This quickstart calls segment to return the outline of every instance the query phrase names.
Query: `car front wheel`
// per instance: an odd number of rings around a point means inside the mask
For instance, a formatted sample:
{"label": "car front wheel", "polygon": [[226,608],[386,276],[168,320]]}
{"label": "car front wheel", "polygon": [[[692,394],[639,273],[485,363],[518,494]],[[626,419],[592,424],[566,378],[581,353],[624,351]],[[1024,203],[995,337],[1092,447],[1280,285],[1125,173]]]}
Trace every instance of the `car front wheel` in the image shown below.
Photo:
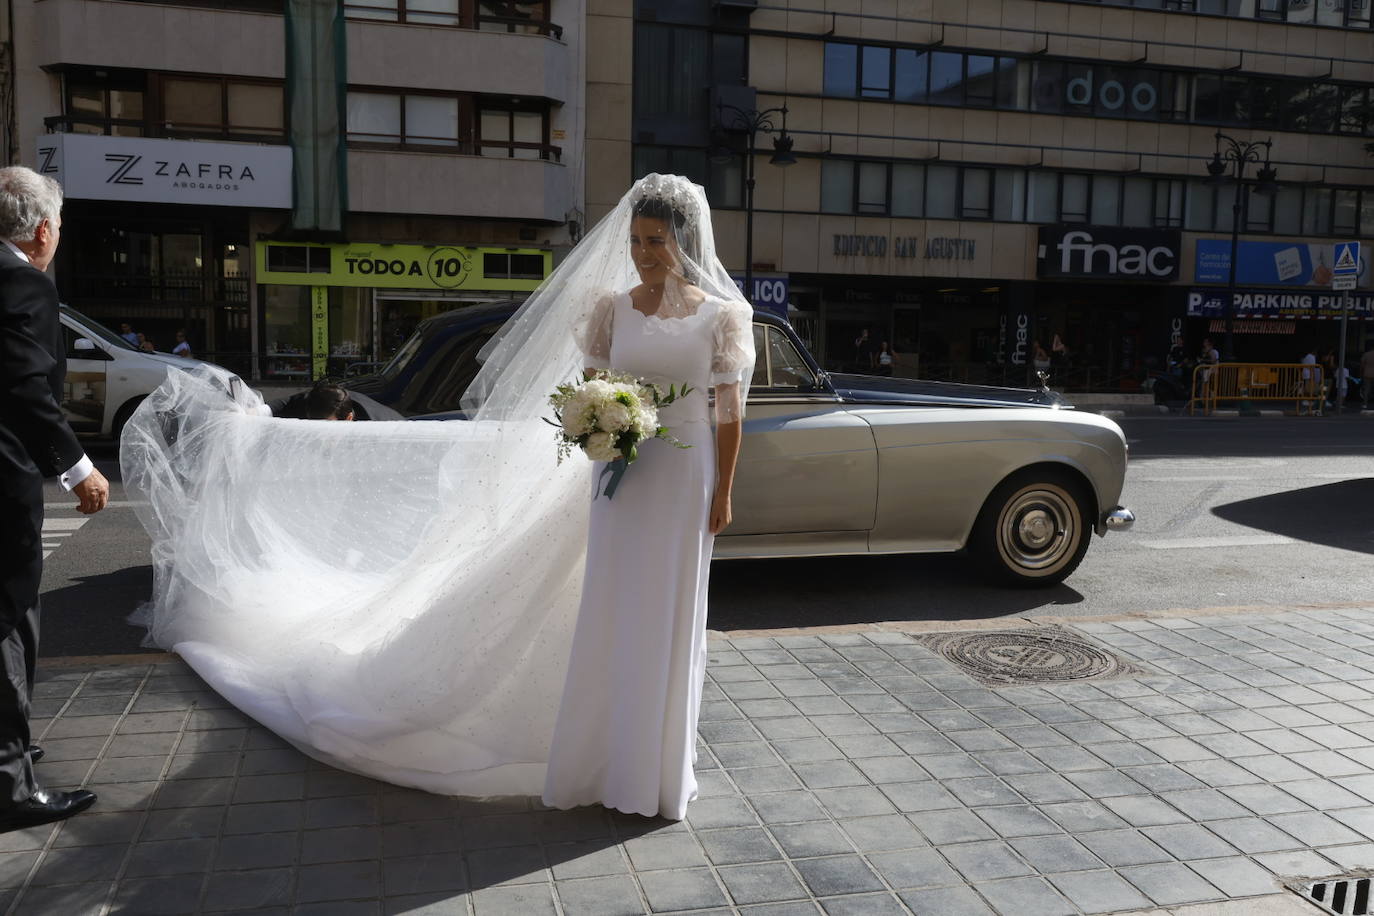
{"label": "car front wheel", "polygon": [[1005,584],[1023,587],[1046,587],[1060,583],[1075,570],[1085,554],[1091,534],[1090,502],[1083,494],[1081,485],[1053,472],[1033,472],[1027,475],[1017,475],[1002,483],[987,500],[976,523],[970,545],[975,555],[992,575]]}

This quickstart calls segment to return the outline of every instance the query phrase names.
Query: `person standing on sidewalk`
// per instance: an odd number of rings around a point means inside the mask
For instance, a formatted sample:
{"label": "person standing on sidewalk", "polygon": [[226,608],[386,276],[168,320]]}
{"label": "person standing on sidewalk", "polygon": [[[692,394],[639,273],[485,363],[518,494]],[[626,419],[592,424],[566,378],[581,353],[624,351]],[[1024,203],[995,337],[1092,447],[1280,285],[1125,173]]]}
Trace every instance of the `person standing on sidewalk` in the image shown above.
{"label": "person standing on sidewalk", "polygon": [[60,404],[65,368],[57,290],[45,272],[58,248],[62,194],[58,183],[25,167],[0,168],[0,556],[5,560],[0,572],[0,832],[61,820],[92,806],[97,796],[86,790],[67,792],[41,789],[35,780],[33,765],[43,752],[30,743],[29,709],[38,651],[40,582],[42,570],[43,479],[54,476],[79,498],[79,511],[91,515],[106,506],[109,483],[93,466],[64,417]]}

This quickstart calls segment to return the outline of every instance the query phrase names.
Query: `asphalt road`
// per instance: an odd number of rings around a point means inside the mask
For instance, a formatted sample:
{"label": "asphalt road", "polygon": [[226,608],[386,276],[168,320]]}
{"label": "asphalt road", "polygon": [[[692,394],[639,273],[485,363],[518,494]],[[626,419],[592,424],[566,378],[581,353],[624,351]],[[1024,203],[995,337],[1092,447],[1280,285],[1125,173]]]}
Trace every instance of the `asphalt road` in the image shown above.
{"label": "asphalt road", "polygon": [[[1044,590],[1008,590],[985,585],[971,562],[957,556],[875,557],[720,562],[713,567],[710,626],[721,631],[914,619],[954,620],[1046,616],[1092,616],[1136,611],[1267,605],[1374,603],[1374,416],[1337,418],[1131,418],[1121,421],[1131,445],[1131,463],[1123,500],[1139,517],[1134,530],[1095,539],[1081,567],[1064,585]],[[43,585],[43,656],[139,653],[142,632],[125,621],[151,591],[148,541],[120,484],[114,446],[91,443],[91,456],[112,481],[112,507],[83,521],[69,495],[50,485],[45,542],[49,545]]]}

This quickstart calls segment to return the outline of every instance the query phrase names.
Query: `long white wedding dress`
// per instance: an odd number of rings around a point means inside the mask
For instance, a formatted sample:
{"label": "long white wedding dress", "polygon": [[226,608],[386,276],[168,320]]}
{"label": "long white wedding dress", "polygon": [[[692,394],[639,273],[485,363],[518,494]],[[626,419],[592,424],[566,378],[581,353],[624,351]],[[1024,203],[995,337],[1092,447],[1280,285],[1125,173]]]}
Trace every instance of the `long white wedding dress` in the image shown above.
{"label": "long white wedding dress", "polygon": [[612,498],[598,497],[592,503],[584,584],[566,685],[554,735],[543,800],[556,808],[598,803],[630,813],[681,819],[697,788],[692,766],[706,655],[705,636],[709,564],[714,540],[707,519],[716,483],[716,451],[707,388],[716,384],[721,420],[739,419],[724,403],[738,391],[740,371],[752,363],[752,349],[741,338],[752,335],[750,313],[734,304],[708,297],[693,314],[668,319],[644,315],[622,294],[608,299],[587,348],[589,367],[613,368],[666,385],[688,383],[693,392],[661,411],[660,419],[687,448],[681,449],[659,439],[645,443]]}
{"label": "long white wedding dress", "polygon": [[[702,678],[707,566],[711,544],[705,521],[716,470],[707,388],[715,385],[717,410],[739,419],[753,364],[752,311],[717,258],[704,190],[674,175],[642,178],[545,281],[482,354],[484,365],[464,398],[473,421],[329,423],[261,417],[259,395],[215,367],[176,372],[136,410],[122,433],[121,466],[126,490],[152,540],[153,596],[140,615],[151,643],[180,654],[215,689],[253,718],[320,761],[394,783],[456,796],[541,795],[557,806],[601,802],[626,810],[680,817],[694,790],[691,760]],[[608,365],[697,389],[661,417],[691,449],[648,442],[612,500],[592,498],[594,465],[579,454],[559,463],[547,416],[549,393],[590,365]],[[633,210],[647,199],[672,204],[684,269],[709,296],[693,313],[657,318],[637,314],[623,295],[639,278],[628,251]]]}

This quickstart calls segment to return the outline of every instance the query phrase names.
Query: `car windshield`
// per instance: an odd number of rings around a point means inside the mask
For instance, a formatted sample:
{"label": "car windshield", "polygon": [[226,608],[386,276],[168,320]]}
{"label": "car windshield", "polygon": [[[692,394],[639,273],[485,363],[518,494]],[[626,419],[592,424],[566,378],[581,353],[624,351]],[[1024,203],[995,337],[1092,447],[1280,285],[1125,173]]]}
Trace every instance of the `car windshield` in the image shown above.
{"label": "car windshield", "polygon": [[418,328],[394,355],[390,361],[378,372],[380,376],[388,381],[396,378],[413,359],[420,348],[423,341],[422,330]]}
{"label": "car windshield", "polygon": [[112,330],[93,320],[69,306],[64,305],[60,307],[62,313],[70,317],[80,325],[82,330],[88,332],[93,336],[97,337],[109,344],[123,349],[137,352],[138,348],[132,345]]}

